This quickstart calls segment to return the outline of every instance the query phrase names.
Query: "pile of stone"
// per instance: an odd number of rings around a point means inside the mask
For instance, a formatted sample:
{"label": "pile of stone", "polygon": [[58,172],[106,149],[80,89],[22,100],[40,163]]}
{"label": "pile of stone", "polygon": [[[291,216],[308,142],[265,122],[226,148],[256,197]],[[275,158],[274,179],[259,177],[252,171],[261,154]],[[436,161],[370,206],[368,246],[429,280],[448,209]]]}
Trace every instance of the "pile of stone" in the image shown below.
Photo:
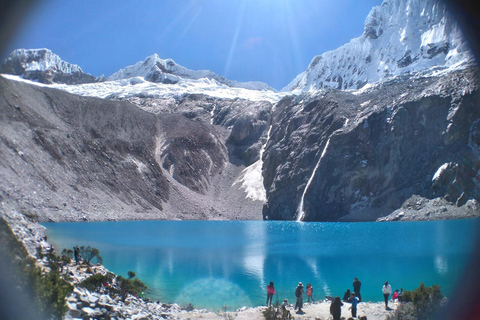
{"label": "pile of stone", "polygon": [[182,312],[181,308],[177,305],[169,305],[158,303],[145,301],[142,299],[130,296],[124,301],[118,298],[112,298],[108,295],[89,291],[85,288],[75,287],[73,292],[67,298],[67,303],[69,310],[65,319],[129,319],[143,320],[164,319],[178,319],[175,315]]}

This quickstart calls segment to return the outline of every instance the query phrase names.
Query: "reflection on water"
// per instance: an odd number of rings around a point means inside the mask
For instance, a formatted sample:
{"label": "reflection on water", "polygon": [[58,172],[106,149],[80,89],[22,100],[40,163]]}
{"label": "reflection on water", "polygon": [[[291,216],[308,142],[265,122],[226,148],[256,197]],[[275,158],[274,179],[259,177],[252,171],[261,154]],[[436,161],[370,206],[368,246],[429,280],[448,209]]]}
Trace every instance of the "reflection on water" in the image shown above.
{"label": "reflection on water", "polygon": [[439,274],[444,275],[448,273],[448,261],[442,256],[436,256],[434,261],[435,269]]}
{"label": "reflection on water", "polygon": [[237,305],[248,306],[252,304],[248,297],[238,285],[225,279],[208,278],[204,278],[195,281],[192,283],[186,284],[184,288],[182,288],[179,295],[175,300],[179,305],[184,306],[191,304],[194,306],[207,306],[214,310],[221,310],[226,306],[228,306],[230,301],[235,301]]}
{"label": "reflection on water", "polygon": [[342,296],[346,289],[352,289],[353,278],[357,276],[362,283],[362,298],[366,301],[382,301],[381,289],[384,282],[389,281],[394,289],[415,289],[421,281],[427,285],[440,284],[443,292],[448,295],[463,272],[469,253],[473,251],[480,219],[447,221],[387,223],[306,223],[263,221],[153,221],[46,224],[48,236],[58,251],[78,245],[92,245],[100,250],[105,266],[113,272],[126,276],[131,269],[149,286],[149,297],[169,303],[177,302],[182,305],[191,303],[196,307],[218,310],[219,306],[229,305],[229,311],[244,306],[263,305],[266,299],[266,283],[274,281],[277,295],[274,299],[295,301],[294,292],[297,282],[310,283],[314,286],[314,296],[317,300],[329,296]]}

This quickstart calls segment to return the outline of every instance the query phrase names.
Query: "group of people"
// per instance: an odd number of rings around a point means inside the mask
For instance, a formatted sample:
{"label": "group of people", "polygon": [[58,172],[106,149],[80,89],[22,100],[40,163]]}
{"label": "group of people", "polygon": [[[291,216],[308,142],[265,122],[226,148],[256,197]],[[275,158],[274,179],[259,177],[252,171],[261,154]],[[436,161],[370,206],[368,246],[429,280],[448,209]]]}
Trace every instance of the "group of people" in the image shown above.
{"label": "group of people", "polygon": [[[296,302],[294,310],[298,313],[303,313],[302,306],[303,308],[303,296],[305,292],[302,282],[299,283],[295,290]],[[267,286],[267,297],[266,306],[269,307],[272,305],[272,301],[273,297],[276,293],[273,281],[271,281]],[[306,293],[308,302],[314,302],[313,293],[313,287],[309,282],[306,287]],[[284,299],[284,304],[283,302],[282,307],[286,308],[288,304],[288,299]]]}
{"label": "group of people", "polygon": [[[388,305],[389,297],[392,292],[392,288],[390,284],[389,284],[387,280],[382,288],[383,296],[384,294],[385,307],[388,311],[389,308]],[[392,301],[394,302],[398,301],[400,302],[402,301],[403,291],[403,287],[402,289],[401,287],[400,292],[397,288],[394,292],[392,296]]]}
{"label": "group of people", "polygon": [[[354,278],[353,287],[354,291],[352,294],[348,288],[343,296],[343,301],[351,303],[352,305],[349,309],[351,310],[353,318],[356,318],[357,312],[357,306],[361,299],[360,289],[361,287],[361,283],[358,278]],[[332,315],[334,320],[339,320],[341,316],[341,307],[343,304],[339,297],[334,298],[330,307],[330,312]],[[392,289],[390,285],[387,280],[382,288],[382,292],[384,297],[385,305],[386,310],[390,310],[388,305],[389,298],[392,293]],[[395,290],[392,296],[392,302],[401,301],[403,293],[403,287],[399,290]]]}
{"label": "group of people", "polygon": [[[357,309],[358,303],[362,301],[361,294],[361,282],[355,277],[352,284],[353,292],[347,289],[343,297],[343,302],[351,303],[350,309],[353,318],[356,318],[357,314]],[[302,309],[303,305],[303,296],[305,292],[302,282],[299,282],[295,290],[296,301],[294,310],[298,313],[304,313]],[[339,320],[341,317],[341,307],[344,305],[338,296],[334,298],[330,297],[332,301],[330,308],[330,312],[334,320]],[[391,285],[390,285],[387,280],[382,288],[382,292],[384,296],[385,308],[389,310],[388,304],[389,298],[392,293]],[[267,286],[267,297],[266,306],[271,307],[273,297],[276,293],[273,281],[271,281]],[[306,287],[306,294],[309,302],[314,302],[313,293],[313,287],[309,282]],[[403,287],[399,290],[394,290],[392,297],[392,301],[401,301],[403,291]],[[282,306],[283,311],[287,313],[288,299],[284,299]]]}
{"label": "group of people", "polygon": [[[358,304],[361,300],[361,295],[360,291],[361,287],[361,282],[355,277],[352,284],[353,288],[353,292],[350,291],[350,289],[347,289],[343,297],[343,301],[346,302],[351,303],[351,307],[348,309],[352,311],[351,312],[353,318],[356,318],[357,314],[357,308]],[[330,306],[330,312],[334,320],[339,320],[341,317],[341,307],[344,305],[338,296],[333,299],[333,300]]]}

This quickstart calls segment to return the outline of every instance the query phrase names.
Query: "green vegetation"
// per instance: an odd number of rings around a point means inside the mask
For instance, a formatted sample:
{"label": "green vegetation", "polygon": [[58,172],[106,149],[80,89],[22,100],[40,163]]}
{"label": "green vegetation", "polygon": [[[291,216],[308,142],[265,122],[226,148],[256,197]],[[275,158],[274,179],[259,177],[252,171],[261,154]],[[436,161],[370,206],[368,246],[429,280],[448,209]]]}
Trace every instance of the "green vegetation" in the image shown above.
{"label": "green vegetation", "polygon": [[128,271],[128,272],[127,274],[129,279],[132,279],[136,277],[136,273],[133,271]]}
{"label": "green vegetation", "polygon": [[59,271],[58,264],[59,258],[51,253],[44,255],[38,249],[39,257],[47,257],[49,267],[51,271],[47,273],[35,265],[35,259],[29,256],[26,249],[20,241],[18,241],[7,223],[2,219],[0,219],[0,248],[1,258],[11,266],[13,282],[20,288],[22,298],[28,305],[29,301],[33,304],[32,308],[37,311],[38,319],[62,319],[68,310],[65,297],[74,289],[62,276]]}
{"label": "green vegetation", "polygon": [[100,256],[99,251],[97,248],[93,248],[89,246],[85,248],[86,247],[82,246],[80,248],[80,257],[82,257],[87,264],[90,265],[91,260],[94,258],[96,259],[96,262],[101,264],[103,261],[102,257]]}
{"label": "green vegetation", "polygon": [[121,276],[117,276],[116,279],[116,283],[118,287],[120,296],[124,301],[127,297],[129,293],[136,296],[143,295],[144,290],[146,290],[147,286],[137,278],[133,279],[126,279]]}
{"label": "green vegetation", "polygon": [[100,274],[97,274],[93,275],[79,283],[79,286],[87,289],[90,291],[100,291],[104,286],[108,290],[115,276],[113,273],[108,273],[105,275],[98,273]]}
{"label": "green vegetation", "polygon": [[436,314],[438,314],[445,306],[445,301],[444,297],[441,293],[440,286],[434,284],[432,287],[426,287],[422,282],[420,286],[412,291],[405,290],[402,296],[402,304],[398,307],[393,315],[387,317],[387,320],[433,320]]}
{"label": "green vegetation", "polygon": [[147,286],[137,278],[133,279],[126,279],[121,276],[116,276],[112,273],[107,273],[106,275],[98,274],[93,275],[83,281],[79,285],[80,287],[84,287],[90,291],[99,291],[103,290],[107,292],[110,296],[120,296],[124,301],[127,297],[129,293],[136,296],[142,296],[144,291],[147,289]]}

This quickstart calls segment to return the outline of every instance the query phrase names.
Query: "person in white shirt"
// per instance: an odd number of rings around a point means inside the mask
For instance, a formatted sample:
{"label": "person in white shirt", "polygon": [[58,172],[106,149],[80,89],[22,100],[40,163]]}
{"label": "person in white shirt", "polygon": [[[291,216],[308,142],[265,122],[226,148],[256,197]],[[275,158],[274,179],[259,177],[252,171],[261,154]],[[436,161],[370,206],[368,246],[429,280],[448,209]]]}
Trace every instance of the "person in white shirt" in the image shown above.
{"label": "person in white shirt", "polygon": [[392,292],[392,289],[390,283],[389,285],[387,280],[382,288],[382,291],[384,296],[385,304],[385,308],[388,309],[388,300],[389,296]]}

